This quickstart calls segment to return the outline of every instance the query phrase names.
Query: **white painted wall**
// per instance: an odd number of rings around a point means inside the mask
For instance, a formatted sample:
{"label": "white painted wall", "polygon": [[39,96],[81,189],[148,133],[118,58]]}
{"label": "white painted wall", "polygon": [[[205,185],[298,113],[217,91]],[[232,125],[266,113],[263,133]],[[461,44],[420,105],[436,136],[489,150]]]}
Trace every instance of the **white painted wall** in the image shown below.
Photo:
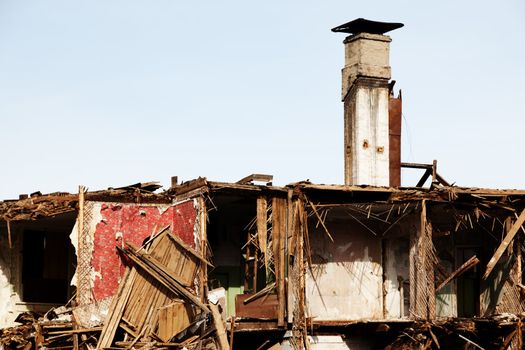
{"label": "white painted wall", "polygon": [[389,97],[387,88],[371,87],[357,87],[355,108],[353,126],[353,131],[354,135],[353,139],[352,158],[352,182],[356,185],[389,186],[389,120],[388,109]]}
{"label": "white painted wall", "polygon": [[315,228],[315,224],[310,224],[310,241],[312,250],[313,270],[307,270],[305,288],[308,317],[313,317],[315,321],[345,321],[367,319],[382,319],[382,274],[380,246],[380,240],[354,222],[348,222],[336,224],[326,221],[335,243],[331,242],[324,231]]}
{"label": "white painted wall", "polygon": [[410,246],[409,238],[405,237],[390,237],[385,244],[386,253],[385,264],[385,279],[384,284],[386,293],[385,300],[386,318],[390,319],[409,318],[409,307],[408,303],[401,303],[401,291],[400,284],[404,284],[403,291],[404,299],[409,298],[409,288],[407,284],[402,282],[398,277],[401,277],[403,281],[409,281],[409,252]]}

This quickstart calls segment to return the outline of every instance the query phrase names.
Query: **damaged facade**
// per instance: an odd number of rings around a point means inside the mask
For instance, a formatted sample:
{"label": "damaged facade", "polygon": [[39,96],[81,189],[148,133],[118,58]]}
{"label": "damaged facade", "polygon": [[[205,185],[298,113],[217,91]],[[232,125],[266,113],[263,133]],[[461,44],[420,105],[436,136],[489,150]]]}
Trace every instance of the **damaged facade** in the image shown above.
{"label": "damaged facade", "polygon": [[[234,183],[213,182],[203,178],[173,185],[162,193],[154,182],[90,193],[81,187],[78,194],[56,193],[0,202],[0,326],[9,327],[22,311],[48,312],[45,318],[29,320],[19,340],[13,327],[0,332],[3,346],[44,346],[50,348],[140,348],[145,347],[211,349],[392,349],[521,348],[523,303],[522,258],[525,211],[525,190],[493,190],[451,186],[436,172],[436,164],[403,164],[400,159],[401,96],[394,97],[389,64],[389,37],[383,34],[403,25],[357,20],[333,29],[346,33],[342,99],[345,107],[345,185],[321,185],[303,182],[273,187],[271,175],[254,174]],[[421,180],[413,187],[400,187],[401,166],[423,169]]]}

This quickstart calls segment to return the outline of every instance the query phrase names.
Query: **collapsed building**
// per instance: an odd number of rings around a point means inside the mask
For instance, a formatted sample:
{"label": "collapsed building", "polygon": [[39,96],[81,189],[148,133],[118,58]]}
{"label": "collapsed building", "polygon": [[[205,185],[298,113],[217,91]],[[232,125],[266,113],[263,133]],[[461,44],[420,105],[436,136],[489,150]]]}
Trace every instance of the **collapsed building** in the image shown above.
{"label": "collapsed building", "polygon": [[[343,75],[345,185],[321,185],[305,181],[274,187],[271,175],[253,174],[233,184],[200,178],[179,184],[174,176],[170,189],[160,192],[158,183],[145,183],[93,192],[80,187],[78,194],[61,193],[21,195],[18,200],[0,202],[0,327],[11,327],[21,312],[47,313],[43,320],[32,319],[29,346],[53,348],[107,348],[270,349],[384,349],[522,348],[523,284],[522,256],[525,213],[525,190],[508,190],[467,188],[450,185],[437,171],[437,164],[410,164],[401,162],[401,93],[395,97],[389,63],[389,32],[403,25],[357,19],[332,30],[346,33]],[[401,187],[401,167],[421,169],[422,178],[412,187]],[[15,334],[14,330],[0,334],[0,338]],[[68,316],[61,327],[61,313]]]}

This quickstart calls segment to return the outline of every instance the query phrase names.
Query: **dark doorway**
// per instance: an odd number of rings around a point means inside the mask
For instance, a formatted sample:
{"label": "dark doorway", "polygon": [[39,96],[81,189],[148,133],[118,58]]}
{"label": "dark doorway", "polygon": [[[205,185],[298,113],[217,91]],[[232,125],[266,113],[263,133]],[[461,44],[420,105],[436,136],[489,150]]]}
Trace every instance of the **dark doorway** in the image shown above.
{"label": "dark doorway", "polygon": [[[457,278],[457,301],[458,317],[474,317],[480,314],[479,304],[480,294],[480,283],[479,266],[477,265]],[[476,247],[457,247],[456,252],[456,266],[460,266],[476,254]]]}
{"label": "dark doorway", "polygon": [[68,297],[68,279],[71,250],[71,245],[67,233],[27,230],[23,231],[22,258],[22,289],[24,302],[53,303],[66,304]]}

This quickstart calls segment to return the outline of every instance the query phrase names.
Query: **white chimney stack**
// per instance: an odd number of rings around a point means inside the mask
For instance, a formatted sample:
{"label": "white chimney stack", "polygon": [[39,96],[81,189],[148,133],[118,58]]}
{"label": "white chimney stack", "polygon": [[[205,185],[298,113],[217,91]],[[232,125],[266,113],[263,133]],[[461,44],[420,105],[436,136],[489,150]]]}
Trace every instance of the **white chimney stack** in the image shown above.
{"label": "white chimney stack", "polygon": [[354,185],[390,186],[389,112],[389,83],[391,76],[391,69],[389,63],[389,46],[392,39],[384,33],[404,26],[400,23],[388,23],[371,21],[360,18],[332,29],[335,32],[342,32],[352,34],[344,39],[345,51],[345,65],[342,71],[342,100],[344,104],[344,131],[345,185]]}

